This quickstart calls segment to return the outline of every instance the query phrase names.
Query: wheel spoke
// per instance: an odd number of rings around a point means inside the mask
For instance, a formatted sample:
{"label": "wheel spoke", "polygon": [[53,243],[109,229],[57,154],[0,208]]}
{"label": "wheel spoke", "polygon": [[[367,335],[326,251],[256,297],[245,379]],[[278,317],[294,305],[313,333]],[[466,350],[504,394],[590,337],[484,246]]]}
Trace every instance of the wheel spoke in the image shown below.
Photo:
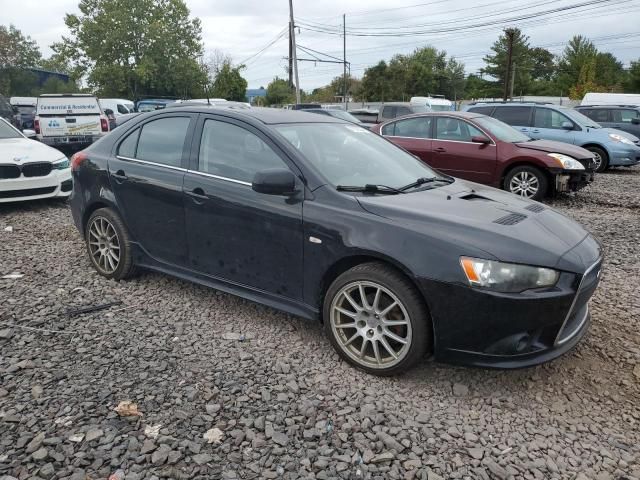
{"label": "wheel spoke", "polygon": [[106,256],[108,262],[111,269],[111,270],[115,270],[115,265],[113,260],[111,256],[111,252],[109,252]]}
{"label": "wheel spoke", "polygon": [[383,319],[383,324],[386,326],[405,326],[407,325],[407,321],[403,319],[404,320],[389,320]]}
{"label": "wheel spoke", "polygon": [[370,309],[371,307],[368,303],[365,292],[364,287],[361,283],[358,286],[361,299],[362,306],[366,309]]}
{"label": "wheel spoke", "polygon": [[360,333],[358,332],[356,332],[353,336],[348,339],[344,344],[344,346],[348,346],[349,345],[360,336]]}
{"label": "wheel spoke", "polygon": [[342,314],[352,318],[355,318],[357,315],[357,313],[353,312],[351,312],[341,307],[335,307],[336,310]]}
{"label": "wheel spoke", "polygon": [[349,293],[345,291],[343,294],[344,296],[356,311],[358,311],[362,310],[362,307],[357,304],[353,299]]}
{"label": "wheel spoke", "polygon": [[351,328],[356,328],[357,324],[354,322],[351,323],[339,324],[334,325],[336,326],[335,327],[340,329]]}
{"label": "wheel spoke", "polygon": [[380,342],[391,356],[395,359],[399,358],[398,357],[394,350],[393,350],[384,337],[380,337]]}
{"label": "wheel spoke", "polygon": [[399,336],[387,329],[385,329],[382,334],[392,339],[397,342],[402,344],[406,344],[407,340]]}
{"label": "wheel spoke", "polygon": [[380,365],[382,362],[381,356],[379,350],[378,341],[374,340],[373,339],[372,344],[374,353],[377,364]]}
{"label": "wheel spoke", "polygon": [[374,298],[372,307],[375,312],[379,312],[379,303],[382,291],[379,287],[376,291],[375,297]]}
{"label": "wheel spoke", "polygon": [[359,354],[360,358],[363,358],[365,353],[367,344],[368,344],[369,340],[363,337],[363,339]]}
{"label": "wheel spoke", "polygon": [[382,311],[380,312],[380,316],[384,318],[394,307],[398,305],[397,302],[394,301]]}

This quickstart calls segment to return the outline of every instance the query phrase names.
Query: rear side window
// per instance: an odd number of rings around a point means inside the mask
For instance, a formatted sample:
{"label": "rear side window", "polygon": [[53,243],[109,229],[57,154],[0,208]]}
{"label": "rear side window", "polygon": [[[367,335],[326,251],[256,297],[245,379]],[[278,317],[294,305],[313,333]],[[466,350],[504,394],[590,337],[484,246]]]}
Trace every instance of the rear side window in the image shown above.
{"label": "rear side window", "polygon": [[395,127],[397,122],[392,122],[392,123],[385,125],[381,130],[381,134],[384,136],[394,136],[395,134]]}
{"label": "rear side window", "polygon": [[636,110],[628,109],[620,110],[613,110],[611,111],[614,122],[625,123],[632,123],[632,120],[640,118],[640,112]]}
{"label": "rear side window", "polygon": [[397,108],[393,106],[384,106],[382,112],[382,118],[387,119],[391,119],[396,117],[397,116],[396,112]]}
{"label": "rear side window", "polygon": [[608,110],[604,109],[580,109],[579,112],[585,115],[591,119],[597,122],[609,122],[608,115]]}
{"label": "rear side window", "polygon": [[513,126],[529,126],[532,107],[522,106],[513,107],[509,106],[498,106],[495,110],[493,117],[506,123]]}
{"label": "rear side window", "polygon": [[117,109],[120,114],[126,114],[130,113],[128,109],[123,105],[121,104],[117,104]]}
{"label": "rear side window", "polygon": [[473,107],[468,109],[469,112],[477,113],[486,115],[490,115],[494,108],[493,106],[482,106],[480,107]]}
{"label": "rear side window", "polygon": [[411,111],[408,107],[400,106],[401,107],[397,107],[396,114],[396,116],[401,116],[408,115],[412,113]]}
{"label": "rear side window", "polygon": [[170,166],[180,167],[182,162],[182,155],[185,141],[190,120],[188,117],[170,117],[155,120],[145,124],[142,128],[138,142],[137,150],[135,158]]}
{"label": "rear side window", "polygon": [[124,157],[135,158],[136,151],[136,147],[138,142],[138,137],[141,129],[137,129],[127,136],[120,144],[118,150],[118,155]]}
{"label": "rear side window", "polygon": [[198,171],[227,178],[251,183],[257,172],[264,169],[281,168],[288,168],[284,161],[262,140],[255,134],[237,125],[215,120],[206,120],[203,130],[199,154]]}
{"label": "rear side window", "polygon": [[472,136],[486,136],[484,133],[472,125],[462,120],[449,117],[438,117],[436,120],[436,139],[440,140],[444,140],[464,142],[471,142]]}
{"label": "rear side window", "polygon": [[570,119],[563,114],[557,111],[546,108],[540,108],[536,108],[533,126],[537,128],[562,129],[562,124],[565,122],[573,123]]}
{"label": "rear side window", "polygon": [[395,122],[395,131],[393,135],[403,137],[422,138],[426,139],[431,138],[431,127],[432,117],[419,117],[417,118],[412,118]]}

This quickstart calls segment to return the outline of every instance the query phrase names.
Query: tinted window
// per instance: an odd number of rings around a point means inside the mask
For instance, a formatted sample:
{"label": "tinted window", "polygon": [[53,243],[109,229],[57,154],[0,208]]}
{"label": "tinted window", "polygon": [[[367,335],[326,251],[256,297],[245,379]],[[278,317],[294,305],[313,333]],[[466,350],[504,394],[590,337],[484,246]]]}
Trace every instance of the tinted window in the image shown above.
{"label": "tinted window", "polygon": [[394,136],[395,134],[395,127],[397,122],[393,122],[384,126],[381,130],[381,134],[384,136]]}
{"label": "tinted window", "polygon": [[604,109],[580,109],[580,112],[596,122],[608,122],[608,110]]}
{"label": "tinted window", "polygon": [[138,143],[136,158],[139,159],[177,167],[181,166],[182,154],[190,119],[186,117],[170,117],[152,121],[144,125],[141,132]]}
{"label": "tinted window", "polygon": [[229,123],[212,120],[207,120],[204,124],[200,148],[198,169],[203,172],[246,182],[251,182],[256,172],[264,169],[277,168],[288,168],[282,159],[263,141],[256,135],[243,128]]}
{"label": "tinted window", "polygon": [[418,118],[412,118],[395,122],[395,136],[419,138],[431,138],[431,131],[430,133],[432,117],[420,117]]}
{"label": "tinted window", "polygon": [[478,113],[486,115],[490,115],[494,108],[493,106],[484,106],[480,107],[473,107],[468,109],[469,113],[470,112]]}
{"label": "tinted window", "polygon": [[397,107],[396,114],[396,116],[401,116],[408,115],[412,113],[411,110],[407,107],[399,106],[401,107]]}
{"label": "tinted window", "polygon": [[436,119],[436,133],[435,138],[441,140],[445,140],[467,142],[471,142],[471,138],[474,136],[486,136],[484,133],[472,125],[464,121],[455,118],[447,117],[440,117]]}
{"label": "tinted window", "polygon": [[622,110],[611,110],[613,120],[614,122],[631,123],[633,119],[640,118],[640,112],[636,110],[628,109]]}
{"label": "tinted window", "polygon": [[383,108],[382,115],[383,118],[388,119],[394,118],[397,116],[396,113],[396,107],[391,106],[387,106]]}
{"label": "tinted window", "polygon": [[532,107],[504,107],[498,106],[495,110],[493,117],[506,123],[513,126],[529,126],[530,116]]}
{"label": "tinted window", "polygon": [[551,109],[538,107],[535,112],[534,121],[534,127],[538,128],[561,129],[564,122],[569,122],[573,124],[570,119],[561,113]]}
{"label": "tinted window", "polygon": [[118,155],[131,158],[135,158],[136,150],[137,143],[140,129],[136,129],[136,130],[127,136],[120,144],[118,150]]}
{"label": "tinted window", "polygon": [[130,113],[128,109],[123,105],[121,104],[117,104],[117,109],[120,114],[126,114]]}

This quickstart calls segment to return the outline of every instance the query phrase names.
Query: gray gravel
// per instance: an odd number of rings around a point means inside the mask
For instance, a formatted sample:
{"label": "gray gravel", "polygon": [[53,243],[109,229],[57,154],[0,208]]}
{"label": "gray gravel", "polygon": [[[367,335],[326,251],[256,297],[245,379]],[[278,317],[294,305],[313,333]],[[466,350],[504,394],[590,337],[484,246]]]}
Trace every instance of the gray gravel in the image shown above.
{"label": "gray gravel", "polygon": [[[593,323],[590,333],[573,353],[549,364],[522,371],[492,371],[441,366],[427,361],[401,378],[377,378],[363,374],[341,362],[324,337],[319,326],[237,298],[159,274],[147,273],[132,281],[120,283],[103,279],[92,270],[66,204],[42,202],[0,207],[0,275],[16,272],[25,276],[0,283],[0,479],[161,479],[267,478],[478,479],[640,479],[640,255],[640,167],[599,175],[595,184],[576,195],[554,200],[554,206],[582,223],[603,241],[608,257],[601,286],[593,300]],[[120,300],[124,303],[105,311],[68,318],[65,309]],[[113,409],[123,400],[134,401],[143,416],[120,417]]]}

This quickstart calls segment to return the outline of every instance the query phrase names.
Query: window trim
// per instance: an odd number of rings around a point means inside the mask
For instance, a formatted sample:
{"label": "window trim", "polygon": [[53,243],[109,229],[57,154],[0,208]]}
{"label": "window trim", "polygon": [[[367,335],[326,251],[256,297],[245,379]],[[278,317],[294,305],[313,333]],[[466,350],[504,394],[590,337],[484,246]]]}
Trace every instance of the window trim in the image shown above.
{"label": "window trim", "polygon": [[138,143],[142,129],[141,127],[137,127],[132,130],[126,134],[120,139],[118,141],[116,148],[116,157],[120,158],[120,157],[128,159],[132,157],[123,156],[120,155],[120,150],[122,145],[130,136],[135,134],[137,136],[133,152],[136,156],[137,152]]}
{"label": "window trim", "polygon": [[[381,126],[380,131],[380,135],[386,138],[388,137],[408,139],[419,140],[434,140],[433,135],[434,130],[433,128],[435,116],[428,115],[416,117],[404,118],[397,120],[392,120]],[[397,127],[397,123],[410,120],[415,118],[429,118],[431,121],[429,127],[429,133],[430,137],[426,138],[422,137],[416,137],[395,135],[395,132]],[[390,125],[394,125],[393,126],[394,135],[390,135],[386,135],[382,133],[383,128]]]}
{"label": "window trim", "polygon": [[[486,146],[497,146],[492,136],[487,133],[484,129],[462,118],[445,115],[439,116],[433,116],[436,118],[436,122],[432,126],[433,137],[437,137],[437,123],[438,119],[442,118],[449,119],[455,119],[468,124],[472,126],[476,129],[480,131],[490,140],[490,144],[483,144]],[[437,138],[432,138],[432,140],[437,141],[441,141],[467,144],[480,145],[479,143],[456,140],[441,139]]]}
{"label": "window trim", "polygon": [[186,173],[191,173],[197,175],[215,179],[229,182],[245,186],[252,187],[252,183],[232,178],[228,177],[211,174],[205,172],[201,172],[196,170],[185,169]]}
{"label": "window trim", "polygon": [[130,161],[143,164],[154,166],[167,168],[173,170],[185,172],[188,170],[186,168],[173,166],[145,160],[137,159],[120,155],[116,155],[116,158],[122,160]]}

